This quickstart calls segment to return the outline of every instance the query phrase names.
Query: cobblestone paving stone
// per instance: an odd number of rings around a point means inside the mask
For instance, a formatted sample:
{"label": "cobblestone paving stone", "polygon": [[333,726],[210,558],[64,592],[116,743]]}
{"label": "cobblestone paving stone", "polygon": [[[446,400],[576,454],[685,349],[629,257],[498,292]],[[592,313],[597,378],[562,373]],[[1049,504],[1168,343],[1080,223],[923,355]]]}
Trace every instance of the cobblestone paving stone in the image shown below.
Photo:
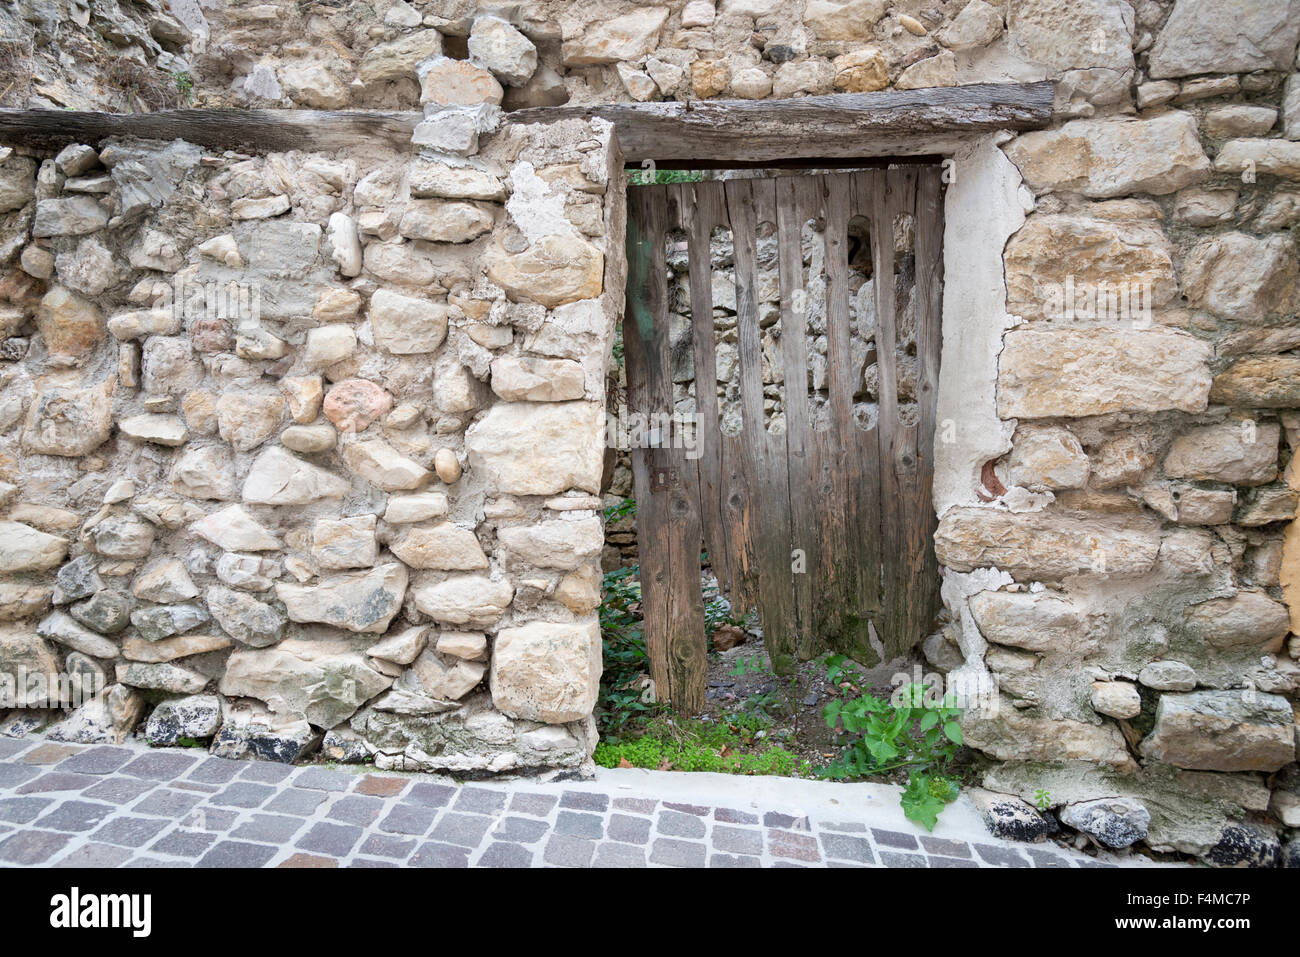
{"label": "cobblestone paving stone", "polygon": [[692,776],[664,773],[621,778],[618,771],[583,782],[519,778],[458,784],[447,777],[348,768],[231,761],[180,750],[152,750],[140,745],[69,746],[40,740],[0,738],[0,866],[137,867],[592,867],[755,867],[759,866],[908,867],[1088,867],[1143,863],[1107,854],[1094,856],[1052,845],[1023,846],[972,832],[955,837],[901,829],[901,814],[885,811],[879,802],[856,813],[844,804],[828,815],[780,804],[753,778],[717,779],[688,801]]}

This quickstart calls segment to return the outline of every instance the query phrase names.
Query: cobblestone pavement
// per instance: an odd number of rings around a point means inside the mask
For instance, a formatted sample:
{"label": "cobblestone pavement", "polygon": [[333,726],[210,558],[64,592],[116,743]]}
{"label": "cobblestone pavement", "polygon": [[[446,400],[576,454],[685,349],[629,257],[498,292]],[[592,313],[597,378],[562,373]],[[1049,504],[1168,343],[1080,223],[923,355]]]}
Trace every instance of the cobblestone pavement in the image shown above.
{"label": "cobblestone pavement", "polygon": [[599,771],[594,781],[541,782],[525,778],[460,784],[446,777],[346,767],[304,766],[222,759],[185,749],[154,750],[140,745],[74,747],[33,738],[0,739],[0,866],[181,867],[597,866],[602,867],[890,866],[895,867],[1077,867],[1148,863],[1142,858],[1095,857],[1050,845],[1018,845],[991,838],[971,805],[960,800],[946,811],[932,835],[903,818],[895,787],[631,770]]}

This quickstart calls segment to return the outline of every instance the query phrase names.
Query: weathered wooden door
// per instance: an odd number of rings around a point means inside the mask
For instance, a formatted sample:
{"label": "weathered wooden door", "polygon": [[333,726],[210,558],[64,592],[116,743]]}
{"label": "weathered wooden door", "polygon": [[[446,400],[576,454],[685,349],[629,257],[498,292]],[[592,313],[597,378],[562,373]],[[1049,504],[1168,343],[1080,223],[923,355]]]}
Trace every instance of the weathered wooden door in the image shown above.
{"label": "weathered wooden door", "polygon": [[[757,606],[771,663],[779,673],[831,649],[868,664],[903,653],[929,634],[939,603],[931,487],[940,342],[942,186],[937,166],[898,166],[887,169],[634,187],[629,190],[629,276],[624,338],[630,419],[648,424],[648,436],[632,452],[645,628],[658,696],[691,713],[703,705],[706,663],[700,571],[701,548],[737,613]],[[698,435],[678,434],[693,405]]]}

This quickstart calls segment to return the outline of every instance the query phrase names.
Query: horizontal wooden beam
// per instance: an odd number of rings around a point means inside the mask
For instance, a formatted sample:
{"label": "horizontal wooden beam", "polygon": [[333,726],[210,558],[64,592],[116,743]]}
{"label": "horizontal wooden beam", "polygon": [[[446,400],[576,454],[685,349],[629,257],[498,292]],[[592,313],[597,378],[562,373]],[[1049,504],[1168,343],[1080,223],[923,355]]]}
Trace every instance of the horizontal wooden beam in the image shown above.
{"label": "horizontal wooden beam", "polygon": [[507,115],[510,123],[540,123],[569,118],[603,118],[613,123],[625,158],[635,163],[649,158],[665,165],[685,165],[695,160],[713,165],[827,158],[851,158],[945,152],[967,134],[1003,129],[1022,130],[1041,128],[1051,121],[1054,85],[1049,81],[1026,84],[989,84],[856,94],[836,94],[783,100],[699,101],[544,107],[519,110]]}
{"label": "horizontal wooden beam", "polygon": [[[958,144],[965,135],[998,129],[1027,130],[1047,125],[1052,115],[1053,83],[1046,81],[1032,84],[998,84],[856,94],[840,94],[781,100],[666,102],[530,108],[506,114],[511,124],[545,123],[563,119],[600,117],[613,122],[625,159],[636,164],[649,158],[665,165],[744,166],[781,163],[814,165],[817,161],[941,153]],[[414,112],[194,109],[124,114],[73,111],[0,109],[0,143],[52,149],[74,142],[94,144],[113,136],[166,140],[180,138],[210,148],[236,148],[256,151],[329,149],[385,143],[403,151],[411,149],[410,136],[422,115]]]}
{"label": "horizontal wooden beam", "polygon": [[234,148],[258,151],[308,150],[373,145],[378,141],[409,151],[412,132],[421,114],[357,111],[346,112],[294,110],[189,109],[123,114],[38,109],[28,110],[0,109],[0,143],[38,148],[58,148],[69,143],[96,144],[109,137],[134,137],[169,141],[178,138],[209,148]]}

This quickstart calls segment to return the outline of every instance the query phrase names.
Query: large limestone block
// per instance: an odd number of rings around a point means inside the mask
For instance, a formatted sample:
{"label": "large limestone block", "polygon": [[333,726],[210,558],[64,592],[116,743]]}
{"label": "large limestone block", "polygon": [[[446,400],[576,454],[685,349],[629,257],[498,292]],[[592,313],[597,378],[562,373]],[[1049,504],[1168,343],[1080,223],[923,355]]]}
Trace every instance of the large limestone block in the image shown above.
{"label": "large limestone block", "polygon": [[509,355],[495,358],[491,364],[491,385],[494,392],[507,401],[549,402],[581,399],[585,391],[585,375],[580,363],[569,359],[551,359]]}
{"label": "large limestone block", "polygon": [[351,486],[348,481],[324,469],[300,459],[281,447],[273,446],[263,451],[252,464],[242,490],[242,498],[247,503],[273,505],[303,505],[326,499],[341,499]]}
{"label": "large limestone block", "polygon": [[92,352],[102,338],[105,330],[104,319],[95,305],[61,286],[54,286],[42,297],[36,312],[37,325],[50,356],[80,360]]}
{"label": "large limestone block", "polygon": [[191,531],[226,551],[241,552],[272,551],[281,548],[279,539],[249,514],[242,505],[231,505],[191,524]]}
{"label": "large limestone block", "polygon": [[406,207],[399,224],[399,234],[411,239],[443,243],[467,243],[491,230],[494,220],[490,211],[471,203],[436,200],[412,200]]}
{"label": "large limestone block", "polygon": [[999,362],[998,405],[1001,418],[1078,417],[1116,412],[1205,411],[1211,384],[1209,345],[1183,332],[1165,329],[1050,329],[1020,328],[1007,332]]}
{"label": "large limestone block", "polygon": [[1056,191],[1078,192],[1093,198],[1107,198],[1136,193],[1167,194],[1209,178],[1211,164],[1200,144],[1195,118],[1186,112],[1173,111],[1148,119],[1082,119],[1068,122],[1055,129],[1025,133],[1004,148],[1011,161],[1019,168],[1027,184],[1037,193]]}
{"label": "large limestone block", "polygon": [[471,469],[480,471],[491,490],[499,493],[525,495],[553,495],[574,488],[595,494],[599,493],[604,453],[604,423],[600,403],[576,402],[560,403],[497,403],[466,432],[466,443]]}
{"label": "large limestone block", "polygon": [[114,684],[101,691],[57,725],[50,729],[47,736],[52,740],[86,744],[120,744],[127,740],[144,712],[146,701],[137,691],[121,684]]}
{"label": "large limestone block", "polygon": [[1038,592],[985,591],[970,597],[968,606],[982,636],[989,642],[1016,647],[1035,652],[1062,652],[1085,653],[1097,646],[1097,635],[1085,610],[1069,597],[1048,591]]}
{"label": "large limestone block", "polygon": [[82,388],[58,387],[39,391],[30,403],[24,427],[22,442],[26,451],[50,455],[76,457],[88,454],[108,439],[112,430],[112,396],[116,382],[113,378],[99,384]]}
{"label": "large limestone block", "polygon": [[291,638],[270,649],[238,649],[231,655],[218,689],[226,696],[253,698],[263,702],[276,714],[301,716],[316,727],[331,728],[351,717],[363,703],[388,688],[394,680],[372,669],[359,643],[346,640],[319,638],[303,639]]}
{"label": "large limestone block", "polygon": [[355,632],[383,634],[400,608],[406,592],[408,577],[406,567],[397,563],[388,563],[370,570],[323,578],[315,585],[309,586],[281,582],[275,585],[276,595],[284,604],[290,620],[302,623],[321,623]]}
{"label": "large limestone block", "polygon": [[1273,481],[1277,475],[1277,453],[1281,430],[1277,424],[1246,421],[1226,423],[1197,428],[1175,439],[1164,462],[1164,471],[1168,477],[1223,482],[1241,485],[1259,485]]}
{"label": "large limestone block", "polygon": [[1003,699],[997,709],[979,709],[966,712],[960,720],[966,744],[1000,761],[1047,761],[1054,762],[1074,760],[1135,770],[1135,763],[1127,750],[1121,730],[1112,722],[1088,723],[1074,719],[1038,716],[1037,711],[1019,710]]}
{"label": "large limestone block", "polygon": [[1016,429],[1009,463],[1010,479],[1013,484],[1036,490],[1056,490],[1082,487],[1087,481],[1089,470],[1088,459],[1077,437],[1067,429],[1053,426],[1043,427],[1028,426]]}
{"label": "large limestone block", "polygon": [[220,437],[239,451],[248,451],[262,444],[277,431],[284,413],[285,399],[277,392],[240,391],[224,393],[217,401],[216,408]]}
{"label": "large limestone block", "polygon": [[447,522],[431,527],[413,526],[389,544],[394,555],[407,565],[416,569],[448,570],[467,571],[488,568],[488,560],[472,530]]}
{"label": "large limestone block", "polygon": [[[523,85],[532,77],[538,66],[538,55],[534,44],[518,29],[502,18],[493,16],[484,16],[476,19],[471,29],[467,47],[472,61],[499,77],[502,82],[515,86]],[[502,90],[497,86],[495,91],[496,99],[492,102],[501,103]]]}
{"label": "large limestone block", "polygon": [[1141,752],[1147,758],[1188,769],[1225,772],[1248,771],[1274,771],[1295,760],[1295,716],[1291,706],[1284,697],[1248,689],[1163,694],[1158,702],[1154,729],[1141,743]]}
{"label": "large limestone block", "polygon": [[502,181],[490,171],[469,165],[453,165],[442,161],[420,158],[411,163],[409,181],[411,196],[417,198],[439,198],[496,201],[504,200],[506,193]]}
{"label": "large limestone block", "polygon": [[938,562],[962,573],[984,567],[996,567],[1020,580],[1056,580],[1075,574],[1141,575],[1152,567],[1159,553],[1160,539],[1158,524],[1138,517],[1081,518],[1052,511],[1010,513],[993,508],[950,508],[941,519],[934,539]]}
{"label": "large limestone block", "polygon": [[1214,165],[1216,172],[1237,174],[1247,172],[1254,174],[1269,174],[1291,179],[1300,179],[1300,142],[1276,139],[1235,139],[1223,144],[1216,155]]}
{"label": "large limestone block", "polygon": [[[1149,204],[1120,201],[1100,204],[1090,214],[1076,213],[1031,216],[1009,242],[1005,254],[1008,311],[1028,319],[1053,318],[1086,319],[1098,317],[1096,308],[1083,296],[1087,286],[1113,289],[1141,287],[1142,305],[1149,309],[1165,304],[1177,294],[1178,285],[1172,262],[1172,248]],[[1077,290],[1072,309],[1064,300],[1067,281]],[[1129,296],[1130,310],[1136,305]]]}
{"label": "large limestone block", "polygon": [[[17,699],[26,697],[24,701],[14,700],[5,701],[4,708],[23,703],[29,706],[43,707],[48,700],[48,692],[57,686],[57,678],[60,670],[58,661],[50,644],[35,634],[30,625],[0,625],[0,674],[10,677],[15,683],[7,689],[0,683],[0,699],[5,698],[5,691],[10,691]],[[25,688],[17,682],[21,670],[28,675],[43,678],[38,687]]]}
{"label": "large limestone block", "polygon": [[335,569],[367,568],[374,565],[378,556],[378,546],[375,533],[376,519],[374,515],[363,515],[340,519],[317,519],[312,528],[311,555],[318,568]]}
{"label": "large limestone block", "polygon": [[885,0],[808,0],[803,12],[803,23],[818,40],[842,41],[859,41],[874,39],[873,26],[884,16],[887,6]]}
{"label": "large limestone block", "polygon": [[669,8],[665,6],[644,6],[629,13],[600,22],[587,24],[576,36],[562,44],[562,62],[569,67],[616,63],[622,61],[633,61],[654,51],[658,44],[659,35],[669,15]]}
{"label": "large limestone block", "polygon": [[416,66],[422,61],[442,53],[442,35],[435,29],[426,29],[408,35],[394,41],[377,45],[369,50],[362,59],[358,72],[360,80],[366,84],[404,79],[416,80]]}
{"label": "large limestone block", "polygon": [[68,540],[49,534],[22,523],[9,521],[0,521],[0,574],[19,572],[40,571],[53,568],[62,562],[68,548]]}
{"label": "large limestone block", "polygon": [[1251,356],[1238,360],[1214,378],[1210,395],[1210,402],[1245,408],[1276,408],[1289,409],[1300,408],[1300,357],[1286,355]]}
{"label": "large limestone block", "polygon": [[1294,290],[1298,271],[1295,249],[1289,237],[1277,236],[1261,239],[1238,232],[1229,232],[1200,243],[1187,254],[1183,270],[1185,296],[1191,305],[1236,321],[1257,322],[1284,307]]}
{"label": "large limestone block", "polygon": [[420,585],[412,591],[417,610],[444,624],[484,628],[495,625],[512,601],[514,590],[509,582],[492,580],[480,575],[460,575],[436,583]]}
{"label": "large limestone block", "polygon": [[603,286],[604,256],[597,247],[576,233],[543,237],[518,254],[509,254],[498,248],[489,253],[488,278],[504,289],[512,300],[529,300],[553,309],[564,304],[594,298],[600,294]]}
{"label": "large limestone block", "polygon": [[537,567],[570,570],[575,569],[600,554],[604,544],[603,524],[596,517],[574,521],[555,520],[532,525],[498,528],[497,536],[510,562]]}
{"label": "large limestone block", "polygon": [[387,352],[400,355],[434,352],[446,337],[449,309],[446,305],[399,294],[382,288],[372,296],[369,315],[377,346]]}
{"label": "large limestone block", "polygon": [[1169,18],[1161,30],[1149,55],[1149,74],[1156,79],[1209,73],[1216,74],[1289,69],[1292,65],[1300,30],[1300,3],[1295,0],[1178,0]]}
{"label": "large limestone block", "polygon": [[1254,647],[1262,653],[1277,653],[1290,629],[1290,618],[1287,606],[1270,598],[1262,592],[1242,591],[1229,598],[1214,599],[1191,606],[1187,611],[1187,627],[1191,634],[1213,648],[1222,649]]}
{"label": "large limestone block", "polygon": [[1012,0],[1007,7],[1007,39],[1010,49],[1022,59],[1043,65],[1053,77],[1067,70],[1097,68],[1123,72],[1133,70],[1132,46],[1134,23],[1133,8],[1124,0]]}
{"label": "large limestone block", "polygon": [[494,705],[510,717],[556,724],[579,720],[590,714],[598,697],[601,668],[601,643],[598,623],[593,619],[584,623],[533,622],[522,626],[500,630],[495,642],[492,657],[490,683]]}
{"label": "large limestone block", "polygon": [[415,489],[426,483],[430,477],[429,471],[413,460],[403,455],[382,439],[351,442],[343,448],[344,461],[349,470],[384,491],[391,492]]}

